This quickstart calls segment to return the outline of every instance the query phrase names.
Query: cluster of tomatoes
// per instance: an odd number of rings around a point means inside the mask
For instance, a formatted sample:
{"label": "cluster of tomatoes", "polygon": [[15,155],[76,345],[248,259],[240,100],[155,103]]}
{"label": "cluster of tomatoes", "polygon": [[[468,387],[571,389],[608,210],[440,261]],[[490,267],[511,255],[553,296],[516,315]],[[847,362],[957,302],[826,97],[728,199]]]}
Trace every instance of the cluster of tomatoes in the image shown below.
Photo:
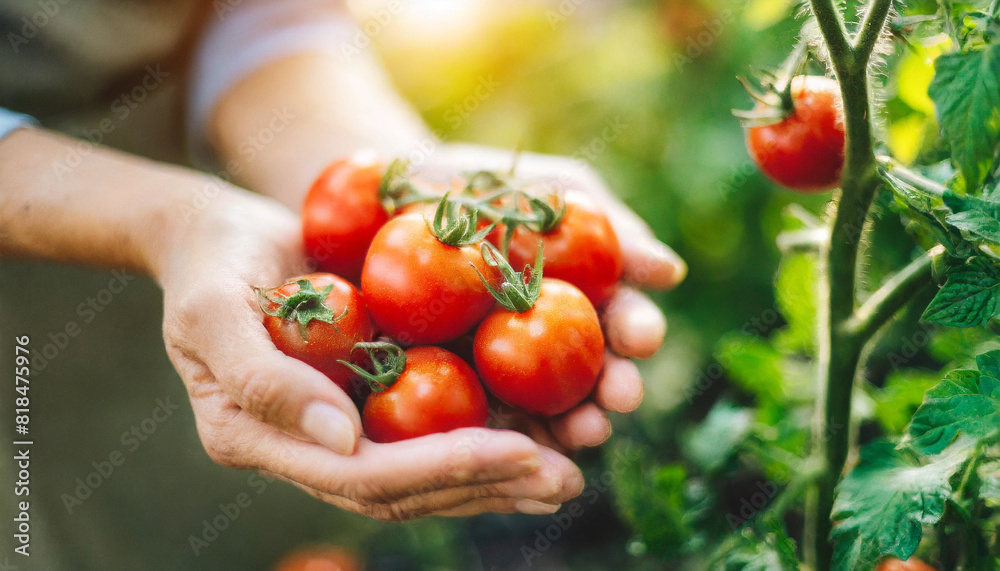
{"label": "cluster of tomatoes", "polygon": [[526,182],[488,171],[469,173],[445,182],[432,182],[410,173],[405,162],[382,163],[357,156],[332,163],[315,182],[303,204],[304,247],[322,271],[297,278],[275,288],[258,292],[267,330],[279,349],[312,365],[363,403],[362,419],[367,437],[378,442],[389,442],[486,423],[488,414],[487,393],[530,415],[555,416],[568,411],[591,394],[603,366],[605,342],[596,310],[610,300],[624,268],[618,240],[606,216],[583,195],[554,193],[544,181]]}

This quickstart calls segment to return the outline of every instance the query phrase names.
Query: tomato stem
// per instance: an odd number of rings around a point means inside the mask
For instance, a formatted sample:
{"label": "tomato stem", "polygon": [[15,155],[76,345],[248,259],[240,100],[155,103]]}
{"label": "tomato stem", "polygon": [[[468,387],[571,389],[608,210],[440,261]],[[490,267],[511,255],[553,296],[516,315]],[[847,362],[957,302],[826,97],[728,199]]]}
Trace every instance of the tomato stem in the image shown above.
{"label": "tomato stem", "polygon": [[[337,315],[332,310],[324,301],[332,290],[333,284],[328,285],[317,291],[309,280],[301,279],[294,282],[299,286],[299,290],[287,297],[269,295],[266,290],[260,288],[256,289],[259,306],[264,313],[287,320],[297,322],[300,334],[304,341],[308,339],[308,324],[315,320],[333,325],[339,331],[336,323],[347,315],[348,310],[346,306],[341,314]],[[271,308],[277,306],[276,310]]]}
{"label": "tomato stem", "polygon": [[499,288],[492,285],[488,279],[473,265],[483,284],[500,305],[509,311],[521,313],[525,312],[532,308],[540,295],[544,264],[543,253],[543,246],[540,242],[533,267],[528,265],[520,272],[515,271],[503,254],[496,249],[491,243],[483,242],[481,251],[486,264],[499,270],[503,278]]}
{"label": "tomato stem", "polygon": [[404,349],[394,343],[383,341],[361,342],[355,344],[353,350],[365,350],[371,362],[373,371],[369,371],[346,360],[338,360],[338,362],[348,367],[366,382],[373,392],[382,392],[394,384],[405,369],[406,363],[406,357]]}

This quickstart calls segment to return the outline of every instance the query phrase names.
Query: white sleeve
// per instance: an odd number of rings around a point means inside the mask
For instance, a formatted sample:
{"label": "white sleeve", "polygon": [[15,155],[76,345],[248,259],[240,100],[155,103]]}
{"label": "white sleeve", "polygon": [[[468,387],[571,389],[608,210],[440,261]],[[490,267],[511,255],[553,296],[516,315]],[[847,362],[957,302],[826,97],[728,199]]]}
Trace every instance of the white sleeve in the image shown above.
{"label": "white sleeve", "polygon": [[0,141],[8,135],[18,129],[30,126],[36,125],[37,121],[32,117],[0,108]]}
{"label": "white sleeve", "polygon": [[357,51],[353,46],[353,37],[361,32],[339,0],[243,0],[237,3],[215,3],[216,10],[207,24],[194,58],[188,104],[187,131],[188,148],[193,160],[204,163],[211,155],[206,136],[207,122],[220,98],[243,78],[270,62],[295,53],[325,51],[339,54],[348,59]]}

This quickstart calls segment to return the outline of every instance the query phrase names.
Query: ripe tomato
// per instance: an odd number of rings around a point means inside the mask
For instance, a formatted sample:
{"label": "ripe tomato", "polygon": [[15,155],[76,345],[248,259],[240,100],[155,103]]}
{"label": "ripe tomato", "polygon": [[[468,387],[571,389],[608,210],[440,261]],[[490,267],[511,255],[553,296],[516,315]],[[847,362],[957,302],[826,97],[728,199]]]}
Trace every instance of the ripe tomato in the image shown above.
{"label": "ripe tomato", "polygon": [[[540,241],[544,247],[544,266],[545,276],[564,280],[579,288],[588,297],[595,307],[602,307],[613,295],[623,272],[623,262],[621,250],[617,237],[608,219],[589,198],[578,193],[567,193],[566,198],[566,211],[560,224],[550,232],[539,234],[522,227],[516,229],[511,241],[508,258],[514,269],[520,269],[534,260]],[[490,237],[496,239],[503,234],[495,232]]]}
{"label": "ripe tomato", "polygon": [[794,191],[810,194],[831,190],[839,185],[844,158],[845,135],[839,88],[834,80],[820,76],[797,76],[791,80],[791,92],[794,108],[783,121],[769,125],[750,127],[746,133],[746,142],[750,155],[763,173],[773,181]]}
{"label": "ripe tomato", "polygon": [[485,392],[474,370],[456,354],[437,347],[423,346],[405,350],[405,368],[393,384],[381,392],[373,392],[366,401],[363,410],[363,424],[368,438],[379,443],[392,442],[465,427],[484,426],[488,417],[488,406]]}
{"label": "ripe tomato", "polygon": [[474,341],[474,361],[486,387],[501,400],[534,415],[553,416],[565,412],[585,399],[592,391],[603,366],[605,343],[596,311],[585,295],[576,287],[566,282],[546,277],[542,279],[540,294],[532,307],[521,313],[498,307],[486,317],[478,329]]}
{"label": "ripe tomato", "polygon": [[[338,360],[350,361],[355,343],[373,340],[375,330],[360,291],[344,279],[329,273],[313,273],[290,281],[276,288],[260,292],[261,307],[265,311],[264,325],[276,347],[284,353],[303,361],[325,374],[344,390],[349,390],[354,373],[340,364]],[[307,284],[304,289],[299,284]]]}
{"label": "ripe tomato", "polygon": [[303,235],[306,252],[317,262],[320,269],[357,281],[369,246],[377,231],[388,221],[389,217],[380,200],[379,189],[385,169],[384,165],[359,155],[332,163],[314,183],[305,200],[302,212]]}
{"label": "ripe tomato", "polygon": [[275,567],[274,571],[361,571],[361,566],[355,557],[347,551],[333,547],[325,547],[293,552],[281,560]]}
{"label": "ripe tomato", "polygon": [[443,244],[432,233],[422,214],[412,213],[395,217],[381,229],[373,241],[362,271],[361,284],[370,313],[382,333],[406,345],[438,344],[452,340],[472,329],[492,308],[494,300],[477,273],[476,268],[489,278],[498,274],[484,263],[478,244],[456,247]]}
{"label": "ripe tomato", "polygon": [[915,557],[911,557],[905,561],[899,559],[894,557],[888,557],[882,561],[876,569],[876,571],[936,571],[934,568]]}

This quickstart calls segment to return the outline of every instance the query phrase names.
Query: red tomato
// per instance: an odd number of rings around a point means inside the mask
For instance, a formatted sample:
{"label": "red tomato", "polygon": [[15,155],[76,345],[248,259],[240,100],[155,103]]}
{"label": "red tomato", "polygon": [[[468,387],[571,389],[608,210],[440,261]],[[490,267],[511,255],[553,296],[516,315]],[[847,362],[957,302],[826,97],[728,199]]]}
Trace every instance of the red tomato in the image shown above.
{"label": "red tomato", "polygon": [[498,273],[484,262],[478,244],[456,247],[443,244],[431,233],[422,214],[412,213],[395,217],[381,229],[372,243],[362,272],[361,285],[371,314],[382,333],[406,345],[438,344],[452,340],[472,329],[492,308],[494,300],[476,272],[476,268],[489,279],[495,279]]}
{"label": "red tomato", "polygon": [[488,409],[486,395],[474,370],[456,354],[437,347],[424,346],[405,350],[406,361],[405,368],[397,380],[384,391],[374,392],[368,397],[363,410],[363,424],[368,438],[379,443],[392,442],[465,427],[483,427],[488,417]]}
{"label": "red tomato", "polygon": [[876,571],[936,571],[934,568],[915,557],[911,557],[905,561],[899,559],[894,557],[888,557],[882,561],[876,569]]}
{"label": "red tomato", "polygon": [[332,547],[298,551],[286,556],[275,566],[274,571],[361,571],[361,566],[354,556],[347,551]]}
{"label": "red tomato", "polygon": [[844,159],[845,135],[839,88],[834,80],[820,76],[797,76],[790,82],[794,108],[784,121],[769,125],[747,128],[746,141],[749,153],[761,171],[773,181],[794,191],[810,194],[826,191],[838,186]]}
{"label": "red tomato", "polygon": [[[534,261],[540,241],[544,246],[544,276],[563,280],[575,285],[588,297],[595,307],[602,307],[613,295],[623,272],[622,252],[616,235],[608,219],[588,197],[577,193],[568,193],[566,197],[566,210],[564,218],[554,230],[540,235],[523,227],[517,228],[512,239],[508,257],[512,266],[518,271]],[[491,235],[497,246],[502,238],[502,234],[495,232]]]}
{"label": "red tomato", "polygon": [[[349,390],[354,373],[339,363],[340,359],[350,361],[355,343],[373,340],[375,330],[360,291],[344,279],[328,273],[314,273],[292,280],[285,284],[262,293],[261,305],[265,311],[264,324],[276,347],[284,353],[307,363],[326,375],[344,390]],[[306,280],[311,286],[308,291],[300,292],[299,280]],[[324,298],[320,292],[327,287],[331,288]]]}
{"label": "red tomato", "polygon": [[474,357],[476,366],[487,388],[501,400],[534,415],[553,416],[565,412],[585,399],[592,391],[603,366],[605,343],[596,311],[585,295],[576,287],[566,282],[545,277],[542,281],[540,294],[533,307],[522,313],[511,311],[498,306],[480,325],[474,339]]}
{"label": "red tomato", "polygon": [[369,246],[374,236],[389,218],[380,200],[379,189],[385,169],[384,165],[358,156],[333,162],[317,179],[306,197],[302,212],[304,246],[308,254],[316,260],[320,269],[357,281]]}

